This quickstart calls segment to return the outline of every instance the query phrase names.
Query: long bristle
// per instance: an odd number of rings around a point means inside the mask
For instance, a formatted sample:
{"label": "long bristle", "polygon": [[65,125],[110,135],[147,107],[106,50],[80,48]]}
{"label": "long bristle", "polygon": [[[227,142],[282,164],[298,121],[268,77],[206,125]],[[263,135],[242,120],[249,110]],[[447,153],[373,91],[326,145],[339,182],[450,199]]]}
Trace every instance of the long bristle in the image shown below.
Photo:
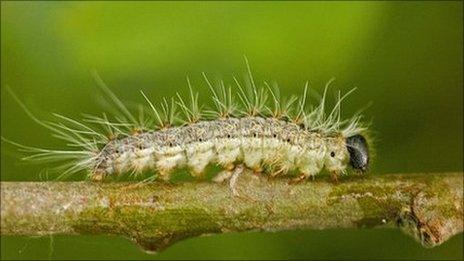
{"label": "long bristle", "polygon": [[178,99],[177,104],[183,113],[185,117],[185,122],[189,123],[193,123],[197,122],[202,119],[203,114],[202,110],[202,106],[199,105],[199,101],[198,100],[199,96],[198,92],[194,93],[193,90],[191,83],[189,78],[187,76],[187,81],[189,90],[189,94],[190,102],[188,105],[183,99],[182,96],[178,93],[176,94]]}
{"label": "long bristle", "polygon": [[227,118],[233,116],[236,112],[237,108],[232,91],[231,86],[227,88],[222,80],[216,90],[212,84],[209,80],[205,73],[202,74],[212,94],[212,99],[215,109],[209,110],[205,112],[214,118]]}

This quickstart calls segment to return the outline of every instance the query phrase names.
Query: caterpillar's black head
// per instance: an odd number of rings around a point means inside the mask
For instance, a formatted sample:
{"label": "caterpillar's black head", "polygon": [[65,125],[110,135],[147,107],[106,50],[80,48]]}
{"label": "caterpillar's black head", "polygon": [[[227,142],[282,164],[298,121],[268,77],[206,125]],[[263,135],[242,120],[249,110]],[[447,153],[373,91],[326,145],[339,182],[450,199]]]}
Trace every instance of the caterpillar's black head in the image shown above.
{"label": "caterpillar's black head", "polygon": [[359,170],[363,172],[367,170],[369,162],[369,151],[367,142],[363,135],[358,134],[350,137],[346,138],[346,144],[350,157],[350,164],[355,170]]}

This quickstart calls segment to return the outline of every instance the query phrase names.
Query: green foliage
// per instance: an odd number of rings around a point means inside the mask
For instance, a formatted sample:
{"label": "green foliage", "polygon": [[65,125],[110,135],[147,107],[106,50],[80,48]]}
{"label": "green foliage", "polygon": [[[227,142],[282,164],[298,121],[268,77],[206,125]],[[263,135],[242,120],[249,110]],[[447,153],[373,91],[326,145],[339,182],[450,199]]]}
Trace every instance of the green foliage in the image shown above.
{"label": "green foliage", "polygon": [[[282,96],[300,95],[307,80],[310,87],[322,93],[325,83],[333,77],[337,78],[328,94],[336,96],[339,89],[345,93],[357,85],[357,89],[343,104],[342,113],[348,118],[362,106],[373,104],[363,112],[372,122],[377,150],[377,157],[372,172],[408,172],[463,171],[463,145],[462,2],[396,2],[389,2],[110,2],[1,2],[1,110],[2,136],[32,146],[60,149],[64,144],[50,136],[49,131],[33,122],[4,90],[8,83],[30,109],[44,120],[53,119],[52,112],[75,118],[83,113],[100,115],[115,108],[108,108],[95,93],[97,88],[90,72],[95,69],[114,92],[132,108],[145,101],[139,90],[143,91],[152,102],[160,104],[165,96],[188,95],[186,76],[200,93],[198,100],[215,105],[201,72],[206,72],[210,81],[215,84],[221,79],[233,84],[232,74],[242,78],[246,73],[242,55],[248,56],[256,82],[266,80],[271,87],[277,81]],[[346,258],[462,258],[462,235],[436,249],[424,250],[398,232],[336,230],[332,232],[301,231],[263,235],[259,233],[200,238],[180,243],[157,257],[162,258]],[[140,252],[131,244],[119,238],[103,237],[56,237],[53,258],[154,258]],[[1,166],[1,181],[46,179],[41,166],[21,164],[16,150],[2,143]],[[2,258],[47,258],[49,251],[47,239],[8,238],[2,238]],[[225,103],[224,110],[232,109]]]}

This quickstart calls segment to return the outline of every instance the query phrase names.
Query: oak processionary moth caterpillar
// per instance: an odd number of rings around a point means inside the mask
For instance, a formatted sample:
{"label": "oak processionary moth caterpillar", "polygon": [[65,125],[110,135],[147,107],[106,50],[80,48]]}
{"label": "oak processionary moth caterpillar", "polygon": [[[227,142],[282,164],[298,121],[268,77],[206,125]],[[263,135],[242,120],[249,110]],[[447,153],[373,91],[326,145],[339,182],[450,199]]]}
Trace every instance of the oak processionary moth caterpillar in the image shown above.
{"label": "oak processionary moth caterpillar", "polygon": [[[365,172],[370,160],[366,133],[367,127],[360,122],[361,115],[357,114],[346,120],[341,120],[340,110],[342,100],[355,89],[341,96],[340,91],[334,105],[329,111],[326,103],[327,89],[331,82],[327,84],[318,105],[306,109],[308,84],[305,85],[303,96],[297,97],[293,96],[284,100],[280,98],[278,89],[271,87],[266,81],[262,87],[257,87],[254,80],[247,60],[245,59],[248,71],[246,88],[234,77],[237,92],[222,82],[216,87],[203,75],[212,95],[214,110],[203,110],[198,101],[198,93],[193,92],[190,82],[187,77],[190,95],[188,103],[178,93],[176,98],[165,99],[156,107],[142,91],[143,96],[147,102],[145,110],[149,110],[152,116],[148,119],[138,120],[127,108],[106,86],[99,76],[95,74],[97,82],[119,113],[110,119],[104,112],[101,116],[86,116],[82,122],[57,114],[58,122],[45,122],[36,118],[12,92],[13,96],[33,120],[52,131],[55,137],[65,140],[72,150],[52,150],[26,146],[3,139],[14,144],[30,154],[22,159],[46,162],[64,162],[59,168],[63,176],[86,170],[92,180],[103,180],[106,176],[129,172],[136,174],[146,170],[155,170],[161,179],[168,180],[172,171],[179,168],[188,168],[194,177],[202,176],[206,167],[210,164],[216,164],[225,169],[212,180],[219,181],[229,180],[232,188],[237,176],[246,168],[258,172],[266,171],[272,176],[295,171],[300,174],[294,181],[300,181],[316,175],[324,168],[331,173],[332,178],[336,179],[338,175],[346,173],[348,166],[357,171]],[[183,114],[183,119],[179,117],[179,112]]]}

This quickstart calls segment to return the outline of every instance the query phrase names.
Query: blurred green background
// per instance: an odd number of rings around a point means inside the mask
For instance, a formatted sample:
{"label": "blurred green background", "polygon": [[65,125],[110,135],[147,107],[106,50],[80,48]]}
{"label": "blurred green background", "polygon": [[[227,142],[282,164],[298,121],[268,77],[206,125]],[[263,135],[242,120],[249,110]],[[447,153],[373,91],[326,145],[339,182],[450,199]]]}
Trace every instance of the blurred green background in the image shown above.
{"label": "blurred green background", "polygon": [[[63,143],[51,137],[49,132],[29,119],[4,89],[9,85],[33,111],[43,119],[51,119],[51,111],[78,118],[83,113],[100,113],[101,109],[90,69],[96,69],[114,92],[129,103],[144,102],[138,90],[143,90],[157,101],[178,91],[186,93],[186,75],[190,76],[197,89],[205,93],[206,88],[200,73],[206,71],[211,78],[231,81],[231,75],[243,76],[245,69],[243,54],[250,60],[256,79],[275,81],[280,85],[282,94],[300,94],[306,80],[319,92],[331,77],[337,78],[333,90],[347,91],[356,85],[358,89],[342,107],[347,116],[372,101],[371,106],[365,111],[366,119],[372,119],[377,154],[371,173],[424,172],[463,171],[463,47],[462,2],[181,2],[1,2],[1,135],[28,145],[61,148]],[[331,230],[327,231],[294,231],[274,233],[254,233],[228,234],[190,239],[176,244],[158,255],[147,255],[125,238],[108,236],[2,237],[1,248],[2,259],[83,259],[90,258],[103,259],[238,258],[277,259],[311,258],[354,259],[373,258],[394,259],[463,259],[462,234],[433,249],[424,249],[410,238],[395,230]],[[19,155],[15,149],[2,143],[1,181],[35,181],[48,179],[41,171],[44,166],[26,164],[18,160]],[[203,94],[201,99],[208,102],[209,94]]]}

